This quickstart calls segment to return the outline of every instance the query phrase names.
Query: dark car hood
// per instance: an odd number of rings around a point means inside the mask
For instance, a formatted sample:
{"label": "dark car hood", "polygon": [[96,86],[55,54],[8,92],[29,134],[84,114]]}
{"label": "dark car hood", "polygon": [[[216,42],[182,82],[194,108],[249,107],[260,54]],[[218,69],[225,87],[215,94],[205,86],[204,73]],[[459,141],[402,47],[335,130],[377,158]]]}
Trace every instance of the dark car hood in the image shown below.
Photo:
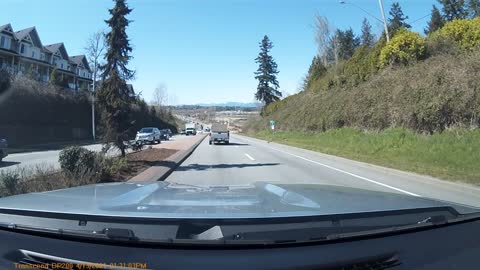
{"label": "dark car hood", "polygon": [[275,184],[260,182],[244,186],[194,186],[177,184],[166,182],[147,182],[145,183],[119,183],[99,184],[39,193],[33,193],[8,197],[0,199],[0,209],[9,209],[78,214],[109,216],[145,217],[166,218],[243,218],[288,217],[367,212],[445,206],[452,206],[462,213],[475,212],[479,210],[458,205],[418,197],[335,186],[307,184]]}

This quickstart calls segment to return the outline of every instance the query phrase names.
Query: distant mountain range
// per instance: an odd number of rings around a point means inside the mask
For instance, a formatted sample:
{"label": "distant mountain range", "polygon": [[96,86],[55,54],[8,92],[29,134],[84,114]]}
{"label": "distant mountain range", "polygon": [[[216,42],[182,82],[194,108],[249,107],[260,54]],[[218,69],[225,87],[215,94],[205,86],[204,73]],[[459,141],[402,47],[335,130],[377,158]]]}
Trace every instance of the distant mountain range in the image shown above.
{"label": "distant mountain range", "polygon": [[220,107],[233,107],[252,108],[256,107],[260,104],[256,103],[251,103],[233,102],[226,102],[224,103],[203,103],[195,104],[196,106],[207,107],[215,107],[213,106]]}

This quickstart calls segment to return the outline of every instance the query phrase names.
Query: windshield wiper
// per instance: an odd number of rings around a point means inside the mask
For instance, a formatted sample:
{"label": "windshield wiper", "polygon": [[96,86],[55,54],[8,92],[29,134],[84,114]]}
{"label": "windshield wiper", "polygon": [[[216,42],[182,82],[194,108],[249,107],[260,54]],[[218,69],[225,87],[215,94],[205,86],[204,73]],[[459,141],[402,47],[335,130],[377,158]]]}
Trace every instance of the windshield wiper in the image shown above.
{"label": "windshield wiper", "polygon": [[59,229],[61,228],[50,228],[16,224],[10,223],[0,223],[0,228],[4,228],[9,230],[34,232],[43,233],[66,236],[77,237],[99,240],[101,239],[106,240],[134,242],[139,241],[132,230],[128,229],[120,228],[105,228],[99,231],[85,230]]}
{"label": "windshield wiper", "polygon": [[449,219],[444,216],[439,215],[437,216],[432,216],[422,220],[418,221],[416,224],[402,225],[363,231],[334,234],[327,235],[325,238],[317,239],[313,238],[312,240],[335,240],[351,238],[369,236],[388,234],[394,233],[414,231],[425,229],[428,229],[434,227],[438,227],[450,224],[454,224],[476,220],[480,220],[480,213],[476,213],[472,214],[462,215],[455,218]]}

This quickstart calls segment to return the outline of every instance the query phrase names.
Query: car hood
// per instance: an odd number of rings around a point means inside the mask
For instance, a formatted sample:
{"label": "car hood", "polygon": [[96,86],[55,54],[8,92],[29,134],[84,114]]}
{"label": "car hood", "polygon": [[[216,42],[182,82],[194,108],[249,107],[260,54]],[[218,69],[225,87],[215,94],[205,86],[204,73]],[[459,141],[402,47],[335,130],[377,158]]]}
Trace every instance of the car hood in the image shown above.
{"label": "car hood", "polygon": [[162,218],[242,218],[289,217],[368,212],[447,206],[451,206],[461,213],[470,213],[479,211],[477,209],[455,204],[406,195],[365,190],[336,186],[305,184],[275,184],[262,182],[241,186],[199,186],[185,185],[165,182],[114,183],[90,185],[47,192],[33,193],[7,197],[0,199],[0,209],[7,209],[90,215]]}

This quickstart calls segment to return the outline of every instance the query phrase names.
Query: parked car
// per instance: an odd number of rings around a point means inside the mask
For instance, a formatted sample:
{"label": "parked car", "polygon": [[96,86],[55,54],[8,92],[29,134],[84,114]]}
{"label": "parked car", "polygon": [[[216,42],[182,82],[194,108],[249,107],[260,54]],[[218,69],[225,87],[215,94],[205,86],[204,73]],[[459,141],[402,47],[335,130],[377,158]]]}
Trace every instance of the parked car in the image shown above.
{"label": "parked car", "polygon": [[181,129],[180,132],[181,135],[185,135],[186,133],[185,129]]}
{"label": "parked car", "polygon": [[8,144],[6,139],[4,139],[0,138],[0,163],[8,154]]}
{"label": "parked car", "polygon": [[168,129],[162,129],[161,131],[160,129],[161,135],[161,139],[164,140],[169,140],[171,136],[171,134],[172,132]]}
{"label": "parked car", "polygon": [[158,128],[150,127],[145,127],[147,128],[143,128],[139,131],[137,133],[135,140],[138,141],[149,143],[153,144],[157,142],[160,143],[161,141],[161,133],[159,129]]}
{"label": "parked car", "polygon": [[171,129],[164,129],[169,135],[171,138],[173,135],[173,131],[172,133]]}

